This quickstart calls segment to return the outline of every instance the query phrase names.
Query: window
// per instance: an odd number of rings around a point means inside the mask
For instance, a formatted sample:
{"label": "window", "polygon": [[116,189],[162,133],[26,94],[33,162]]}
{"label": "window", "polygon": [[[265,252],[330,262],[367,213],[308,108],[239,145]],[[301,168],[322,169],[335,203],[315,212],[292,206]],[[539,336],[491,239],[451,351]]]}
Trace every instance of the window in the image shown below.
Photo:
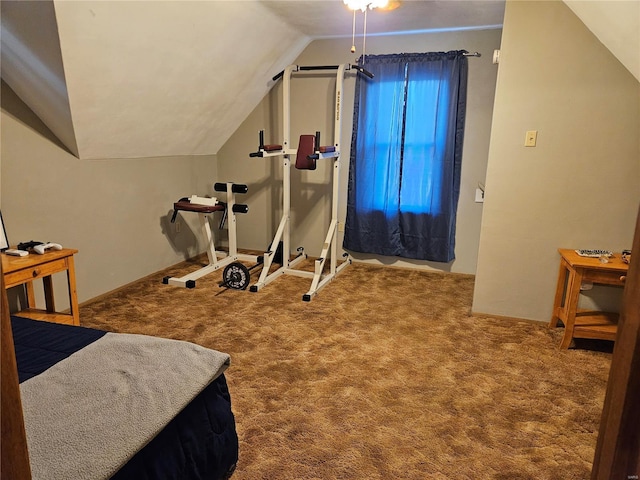
{"label": "window", "polygon": [[365,68],[375,74],[373,79],[357,78],[347,212],[344,247],[353,251],[445,262],[454,260],[456,208],[459,195],[460,172],[466,98],[467,61],[463,51],[442,53],[386,55],[367,56]]}

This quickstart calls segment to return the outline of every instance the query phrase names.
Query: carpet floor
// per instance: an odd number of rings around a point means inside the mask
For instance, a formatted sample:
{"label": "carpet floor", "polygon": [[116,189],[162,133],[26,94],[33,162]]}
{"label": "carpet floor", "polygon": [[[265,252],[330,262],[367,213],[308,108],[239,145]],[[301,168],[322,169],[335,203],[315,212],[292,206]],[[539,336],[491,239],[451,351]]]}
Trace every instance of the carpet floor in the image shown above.
{"label": "carpet floor", "polygon": [[164,276],[181,276],[201,266],[197,261],[187,261],[80,306],[81,325],[118,332],[139,333],[189,341],[231,354],[231,367],[226,371],[240,443],[240,457],[234,480],[325,479],[589,479],[611,358],[610,349],[589,346],[562,351],[558,349],[562,329],[549,330],[545,324],[470,315],[475,277],[468,275],[427,272],[357,264],[350,265],[309,303],[300,300],[311,284],[308,279],[285,275],[256,293],[220,288],[221,271],[199,279],[194,290],[161,284]]}

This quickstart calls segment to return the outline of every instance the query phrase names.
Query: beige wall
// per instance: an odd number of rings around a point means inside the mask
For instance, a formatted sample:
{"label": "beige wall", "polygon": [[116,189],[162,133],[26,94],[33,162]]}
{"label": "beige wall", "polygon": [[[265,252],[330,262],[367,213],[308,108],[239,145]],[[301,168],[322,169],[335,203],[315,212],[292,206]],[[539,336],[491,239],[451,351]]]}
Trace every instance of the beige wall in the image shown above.
{"label": "beige wall", "polygon": [[[550,318],[559,260],[557,248],[601,248],[617,251],[631,247],[634,224],[640,198],[640,84],[587,29],[563,2],[557,1],[507,1],[487,172],[486,193],[473,306],[473,311],[544,321]],[[619,292],[612,292],[610,287],[599,287],[583,297],[583,302],[606,306],[614,304]],[[538,142],[535,148],[523,146],[526,130],[538,130]]]}
{"label": "beige wall", "polygon": [[[65,150],[31,110],[3,83],[2,87],[1,146],[1,207],[9,241],[13,244],[28,240],[51,241],[79,250],[76,260],[78,295],[81,302],[136,280],[202,251],[201,236],[192,219],[183,220],[181,232],[177,235],[169,222],[174,202],[183,196],[213,194],[211,185],[215,176],[215,156],[126,159],[79,160]],[[60,279],[53,278],[58,309],[68,308],[63,275]]]}
{"label": "beige wall", "polygon": [[[474,201],[477,182],[484,182],[489,143],[490,128],[497,69],[492,63],[492,51],[499,47],[501,30],[483,30],[375,37],[367,37],[367,54],[409,52],[444,51],[460,49],[482,53],[481,58],[469,58],[468,103],[460,198],[458,210],[456,260],[450,264],[402,260],[396,257],[383,257],[354,254],[357,260],[401,266],[469,273],[475,273],[482,209],[482,205]],[[218,153],[220,181],[231,179],[249,184],[249,194],[246,199],[250,206],[250,212],[238,221],[239,243],[245,248],[265,249],[272,239],[281,216],[282,160],[278,158],[265,159],[248,157],[249,152],[257,150],[259,129],[266,130],[266,143],[282,143],[282,109],[281,82],[279,82]],[[330,219],[331,179],[332,163],[321,162],[316,172],[292,170],[292,249],[302,245],[310,255],[319,255]],[[300,134],[313,134],[319,129],[322,133],[322,144],[330,144],[333,139],[333,115],[335,75],[314,73],[303,78],[295,75],[292,81],[291,138],[295,148]],[[344,81],[339,221],[345,221],[349,155],[351,139],[355,77],[349,71]],[[355,62],[355,54],[350,54],[351,39],[316,40],[295,60],[298,65],[330,65]],[[342,247],[342,232],[337,246]],[[361,48],[361,38],[355,44]]]}

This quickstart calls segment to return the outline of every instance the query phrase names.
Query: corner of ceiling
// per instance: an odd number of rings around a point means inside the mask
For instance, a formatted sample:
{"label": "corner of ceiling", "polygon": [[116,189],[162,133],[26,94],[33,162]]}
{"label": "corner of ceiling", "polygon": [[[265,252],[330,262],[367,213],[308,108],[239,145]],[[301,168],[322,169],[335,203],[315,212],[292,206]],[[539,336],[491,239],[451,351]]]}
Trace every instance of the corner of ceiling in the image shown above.
{"label": "corner of ceiling", "polygon": [[602,1],[562,0],[585,25],[600,41],[629,71],[636,79],[640,82],[640,56],[637,51],[640,44],[640,1],[635,0],[627,1]]}
{"label": "corner of ceiling", "polygon": [[1,48],[2,78],[16,94],[44,123],[68,150],[75,156],[79,156],[78,147],[70,108],[53,2],[48,0],[39,2],[1,2]]}

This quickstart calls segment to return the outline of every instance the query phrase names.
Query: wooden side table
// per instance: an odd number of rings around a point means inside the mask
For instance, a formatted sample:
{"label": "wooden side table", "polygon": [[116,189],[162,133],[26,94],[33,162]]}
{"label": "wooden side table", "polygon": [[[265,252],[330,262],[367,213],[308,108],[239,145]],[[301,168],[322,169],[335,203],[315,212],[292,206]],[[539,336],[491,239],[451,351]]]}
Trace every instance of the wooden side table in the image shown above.
{"label": "wooden side table", "polygon": [[[24,257],[17,257],[4,254],[0,255],[2,260],[2,267],[6,289],[24,284],[26,288],[28,308],[17,313],[21,316],[34,319],[66,324],[79,325],[79,313],[76,286],[76,281],[73,255],[78,251],[74,249],[63,248],[62,250],[48,250],[42,255],[34,253]],[[69,296],[70,313],[64,313],[56,312],[54,298],[52,274],[66,271]],[[33,281],[39,279],[43,280],[46,310],[36,309]]]}
{"label": "wooden side table", "polygon": [[551,319],[549,323],[549,328],[556,328],[560,320],[564,325],[565,329],[560,348],[565,349],[569,347],[573,338],[601,339],[615,341],[618,317],[618,313],[581,310],[577,309],[582,282],[589,282],[596,284],[619,286],[624,286],[628,265],[622,261],[620,253],[616,253],[608,259],[608,263],[602,263],[599,258],[582,257],[573,250],[569,249],[558,249],[561,256],[557,287]]}

